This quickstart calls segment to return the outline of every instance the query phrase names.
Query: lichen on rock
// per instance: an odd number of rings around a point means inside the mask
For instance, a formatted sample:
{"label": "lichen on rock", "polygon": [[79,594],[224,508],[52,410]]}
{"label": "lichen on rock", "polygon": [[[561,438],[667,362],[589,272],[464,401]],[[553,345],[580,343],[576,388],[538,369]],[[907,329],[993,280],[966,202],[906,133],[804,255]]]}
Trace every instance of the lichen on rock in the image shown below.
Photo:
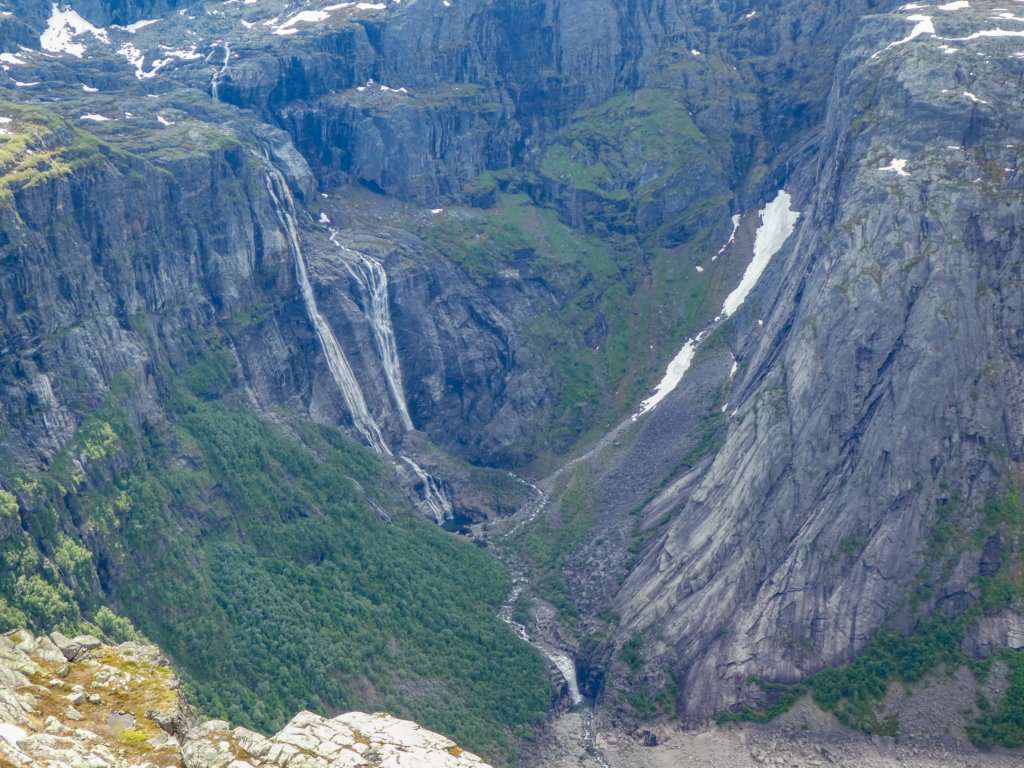
{"label": "lichen on rock", "polygon": [[158,647],[132,641],[111,647],[90,636],[68,638],[57,632],[39,638],[22,629],[0,635],[0,763],[25,768],[66,765],[70,768],[130,768],[183,766],[187,768],[356,768],[489,768],[482,760],[445,737],[385,713],[350,712],[331,719],[306,711],[298,713],[284,729],[270,738],[220,720],[201,722],[181,693],[177,679]]}

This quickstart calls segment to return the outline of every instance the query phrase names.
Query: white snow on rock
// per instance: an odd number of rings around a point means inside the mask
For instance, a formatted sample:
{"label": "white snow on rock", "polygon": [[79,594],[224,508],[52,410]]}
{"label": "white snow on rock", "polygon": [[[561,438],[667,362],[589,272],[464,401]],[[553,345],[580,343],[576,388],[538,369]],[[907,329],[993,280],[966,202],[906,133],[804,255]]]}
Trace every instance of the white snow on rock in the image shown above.
{"label": "white snow on rock", "polygon": [[181,50],[167,50],[167,46],[160,46],[166,50],[166,55],[153,61],[148,72],[145,66],[145,55],[129,42],[119,48],[117,52],[126,58],[129,63],[134,67],[136,79],[148,79],[157,75],[159,71],[177,59],[184,60],[195,60],[203,57],[194,47],[190,51]]}
{"label": "white snow on rock", "polygon": [[4,53],[0,53],[0,62],[10,65],[24,65],[27,63],[21,58],[21,54],[17,54],[6,52]]}
{"label": "white snow on rock", "polygon": [[87,93],[95,93],[99,91],[99,89],[88,85],[83,83],[81,86],[83,91]]}
{"label": "white snow on rock", "polygon": [[[905,38],[891,43],[882,50],[887,50],[907,43],[922,35],[930,35],[934,36],[936,33],[932,17],[918,14],[906,16],[907,21],[917,22],[915,26]],[[873,53],[871,58],[877,57],[882,51]]]}
{"label": "white snow on rock", "polygon": [[906,159],[901,159],[895,158],[890,161],[890,164],[879,169],[882,171],[892,171],[901,176],[910,176],[910,173],[906,171],[906,166],[908,162]]}
{"label": "white snow on rock", "polygon": [[317,10],[313,11],[301,11],[290,18],[282,24],[275,28],[273,34],[278,35],[288,35],[297,34],[299,30],[294,27],[298,24],[313,24],[322,22],[326,20],[330,17],[331,13],[326,10]]}
{"label": "white snow on rock", "polygon": [[954,0],[936,7],[940,10],[947,11],[956,11],[970,8],[970,3],[966,0]]}
{"label": "white snow on rock", "polygon": [[110,118],[104,116],[100,114],[92,113],[88,113],[80,116],[79,120],[84,120],[97,122],[101,122],[110,121]]}
{"label": "white snow on rock", "polygon": [[324,212],[320,212],[319,217],[319,224],[330,224],[331,221],[328,215]]}
{"label": "white snow on rock", "polygon": [[734,242],[736,233],[738,229],[742,216],[739,213],[732,216],[732,230],[728,239],[712,258],[711,261],[716,261],[718,257],[722,255],[728,246]]}
{"label": "white snow on rock", "polygon": [[987,105],[988,102],[975,96],[974,94],[967,91],[963,91],[963,96],[973,103],[983,104]]}
{"label": "white snow on rock", "polygon": [[158,23],[161,19],[145,19],[133,23],[120,28],[132,34],[150,25]]}
{"label": "white snow on rock", "polygon": [[46,29],[40,37],[40,44],[43,50],[56,53],[67,53],[73,56],[80,58],[84,55],[86,48],[84,44],[75,42],[76,38],[89,33],[98,40],[108,44],[109,39],[106,31],[96,27],[83,18],[75,11],[71,9],[61,10],[58,5],[54,2]]}
{"label": "white snow on rock", "polygon": [[973,33],[965,37],[959,38],[948,38],[954,41],[968,41],[981,38],[994,37],[1024,37],[1024,30],[1011,30],[995,29],[993,30],[985,30]]}
{"label": "white snow on rock", "polygon": [[[666,373],[650,397],[641,402],[639,409],[632,417],[634,421],[644,414],[652,410],[678,386],[689,368],[700,345],[718,322],[732,315],[744,301],[754,287],[773,256],[777,253],[794,230],[800,213],[790,209],[791,197],[785,190],[780,190],[775,199],[759,212],[760,224],[755,234],[753,257],[736,289],[727,296],[720,313],[715,317],[713,324],[693,338],[689,339],[669,364]],[[733,237],[739,222],[739,216],[734,216]]]}
{"label": "white snow on rock", "polygon": [[161,125],[166,126],[170,126],[175,124],[174,122],[167,119],[160,115],[158,115],[157,120]]}
{"label": "white snow on rock", "polygon": [[328,20],[335,11],[346,9],[363,10],[385,10],[386,3],[345,2],[326,6],[318,10],[306,10],[298,12],[279,25],[276,18],[264,23],[274,27],[273,35],[293,35],[301,31],[295,26],[301,24],[318,24]]}
{"label": "white snow on rock", "polygon": [[696,337],[689,339],[669,364],[666,373],[655,389],[654,393],[648,398],[641,402],[639,411],[632,417],[634,421],[640,416],[652,410],[669,394],[678,386],[691,364],[699,344],[703,339],[700,334]]}
{"label": "white snow on rock", "polygon": [[780,190],[775,199],[759,212],[761,224],[758,228],[755,237],[753,258],[736,289],[729,294],[723,303],[722,312],[727,317],[734,313],[750,293],[772,258],[781,248],[793,231],[800,214],[790,209],[791,197],[785,190]]}

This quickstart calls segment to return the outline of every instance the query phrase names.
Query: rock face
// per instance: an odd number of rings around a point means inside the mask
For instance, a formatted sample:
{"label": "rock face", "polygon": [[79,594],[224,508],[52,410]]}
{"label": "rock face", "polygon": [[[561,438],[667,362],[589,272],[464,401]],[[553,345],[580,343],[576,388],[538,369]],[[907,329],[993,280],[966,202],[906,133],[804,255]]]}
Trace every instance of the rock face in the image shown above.
{"label": "rock face", "polygon": [[488,768],[480,759],[444,737],[384,713],[368,714],[353,712],[329,719],[307,712],[299,713],[281,732],[269,738],[243,728],[232,729],[226,721],[197,722],[194,712],[181,695],[176,679],[157,647],[132,642],[109,647],[92,638],[36,637],[22,630],[0,635],[0,759],[19,768],[54,765],[123,767],[182,765],[186,768],[212,768],[278,766],[396,768]]}
{"label": "rock face", "polygon": [[[840,58],[815,156],[785,181],[802,213],[798,228],[754,297],[735,318],[738,369],[729,394],[729,434],[713,462],[685,486],[670,487],[649,508],[674,517],[643,555],[616,601],[627,628],[646,631],[672,647],[668,655],[682,675],[679,709],[694,720],[744,700],[749,676],[790,683],[817,669],[850,661],[883,623],[908,629],[917,617],[936,608],[957,616],[977,599],[976,576],[999,568],[999,542],[974,550],[958,537],[983,523],[977,509],[996,494],[1024,453],[1017,417],[1021,411],[1021,290],[1017,272],[1024,245],[1019,237],[1024,211],[1020,170],[1019,104],[1011,95],[1019,33],[1002,32],[988,9],[956,6],[865,17]],[[1012,621],[984,626],[973,644],[991,649],[1016,633]],[[929,588],[924,598],[909,599],[923,584]],[[956,541],[942,536],[954,524]]]}

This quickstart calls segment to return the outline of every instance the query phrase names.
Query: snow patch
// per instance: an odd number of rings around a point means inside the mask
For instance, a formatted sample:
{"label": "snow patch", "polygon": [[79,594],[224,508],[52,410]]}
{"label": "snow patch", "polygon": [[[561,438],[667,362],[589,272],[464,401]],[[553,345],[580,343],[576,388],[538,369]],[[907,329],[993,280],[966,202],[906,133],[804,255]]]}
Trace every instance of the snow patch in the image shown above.
{"label": "snow patch", "polygon": [[79,120],[84,120],[98,122],[103,122],[110,121],[110,118],[104,116],[100,114],[92,113],[88,113],[80,116]]}
{"label": "snow patch", "polygon": [[[922,35],[930,35],[934,36],[936,32],[932,21],[932,17],[928,16],[915,14],[906,17],[908,21],[912,21],[917,22],[915,26],[905,38],[891,43],[882,50],[887,50],[905,44]],[[873,53],[871,58],[877,57],[882,51]]]}
{"label": "snow patch", "polygon": [[51,14],[48,20],[47,27],[40,36],[40,45],[43,50],[56,53],[67,53],[78,58],[82,57],[86,49],[86,45],[74,41],[81,35],[88,34],[105,43],[109,43],[109,39],[106,31],[91,24],[72,9],[61,10],[55,2],[51,7]]}
{"label": "snow patch", "polygon": [[[166,51],[166,56],[153,61],[148,72],[145,66],[145,55],[129,42],[120,47],[117,52],[126,58],[135,70],[136,79],[148,79],[157,75],[159,71],[177,59],[184,60],[195,60],[203,57],[194,48],[188,51],[180,50],[172,50]],[[161,47],[166,49],[165,45]]]}
{"label": "snow patch", "polygon": [[909,177],[910,173],[906,171],[906,166],[909,160],[895,158],[891,160],[889,165],[881,168],[878,170],[885,171],[892,171],[901,176]]}
{"label": "snow patch", "polygon": [[736,289],[725,299],[721,312],[727,317],[733,314],[744,301],[758,281],[771,259],[781,248],[793,231],[800,214],[790,209],[791,197],[785,190],[780,190],[776,198],[759,212],[761,224],[756,231],[754,245],[754,256]]}
{"label": "snow patch", "polygon": [[157,120],[161,125],[166,126],[170,126],[175,124],[174,122],[167,119],[160,115],[158,115]]}
{"label": "snow patch", "polygon": [[973,33],[965,37],[959,38],[949,38],[949,40],[956,41],[968,41],[982,38],[993,37],[1024,37],[1024,31],[1016,30],[1010,30],[996,29],[994,30],[985,30]]}
{"label": "snow patch", "polygon": [[975,96],[974,94],[967,91],[963,91],[963,96],[973,103],[988,105],[988,102]]}
{"label": "snow patch", "polygon": [[133,34],[146,27],[159,22],[161,19],[147,19],[138,21],[120,28],[132,34]]}
{"label": "snow patch", "polygon": [[[275,26],[273,34],[278,35],[293,35],[299,32],[295,25],[302,24],[319,24],[329,19],[333,12],[344,9],[367,10],[385,10],[386,3],[344,2],[327,6],[319,10],[306,10],[298,12],[281,24]],[[268,26],[273,26],[278,22],[276,18],[263,23]]]}
{"label": "snow patch", "polygon": [[970,3],[966,0],[952,0],[954,1],[937,6],[938,9],[944,11],[956,11],[970,8]]}
{"label": "snow patch", "polygon": [[704,339],[699,334],[697,337],[689,339],[669,364],[666,373],[655,389],[654,393],[640,404],[639,411],[632,417],[634,421],[642,415],[652,410],[669,394],[678,386],[691,364],[698,345]]}
{"label": "snow patch", "polygon": [[87,93],[95,93],[99,91],[99,89],[88,85],[83,83],[81,86],[83,91]]}
{"label": "snow patch", "polygon": [[731,217],[732,227],[732,231],[727,241],[710,260],[716,261],[718,257],[722,255],[728,246],[733,243],[741,220],[741,214],[736,214]]}
{"label": "snow patch", "polygon": [[330,224],[331,220],[325,212],[320,212],[319,217],[319,224]]}
{"label": "snow patch", "polygon": [[702,266],[698,265],[696,267],[695,265],[695,270],[699,273],[700,273],[704,272],[704,268]]}
{"label": "snow patch", "polygon": [[41,83],[38,81],[26,82],[22,82],[15,80],[13,80],[15,86],[23,88],[36,86]]}
{"label": "snow patch", "polygon": [[5,52],[6,53],[0,53],[0,62],[11,65],[24,65],[27,63],[21,58],[21,54],[17,54]]}

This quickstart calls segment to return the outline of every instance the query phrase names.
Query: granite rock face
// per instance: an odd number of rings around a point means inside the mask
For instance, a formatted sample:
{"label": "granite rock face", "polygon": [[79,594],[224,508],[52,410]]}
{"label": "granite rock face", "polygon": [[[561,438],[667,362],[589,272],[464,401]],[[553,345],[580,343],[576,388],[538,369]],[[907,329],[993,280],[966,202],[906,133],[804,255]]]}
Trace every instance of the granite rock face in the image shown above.
{"label": "granite rock face", "polygon": [[[651,504],[652,514],[670,511],[674,517],[641,558],[616,601],[627,628],[645,629],[672,649],[665,653],[682,676],[679,710],[694,720],[750,699],[749,677],[793,683],[814,670],[851,661],[883,623],[909,629],[917,617],[937,608],[956,616],[978,599],[973,579],[998,565],[998,542],[986,553],[936,535],[941,523],[955,518],[961,532],[980,525],[977,508],[998,494],[1024,449],[1017,424],[1021,406],[1021,294],[1017,274],[1022,253],[1021,116],[1012,92],[1020,34],[1000,32],[1003,23],[986,8],[913,8],[863,19],[839,61],[814,157],[784,181],[802,213],[800,223],[756,293],[735,317],[738,369],[728,396],[729,424],[724,444],[708,467],[684,484],[669,488]],[[983,628],[973,644],[991,649],[1014,635],[1012,621]],[[924,583],[931,597],[908,600]]]}

